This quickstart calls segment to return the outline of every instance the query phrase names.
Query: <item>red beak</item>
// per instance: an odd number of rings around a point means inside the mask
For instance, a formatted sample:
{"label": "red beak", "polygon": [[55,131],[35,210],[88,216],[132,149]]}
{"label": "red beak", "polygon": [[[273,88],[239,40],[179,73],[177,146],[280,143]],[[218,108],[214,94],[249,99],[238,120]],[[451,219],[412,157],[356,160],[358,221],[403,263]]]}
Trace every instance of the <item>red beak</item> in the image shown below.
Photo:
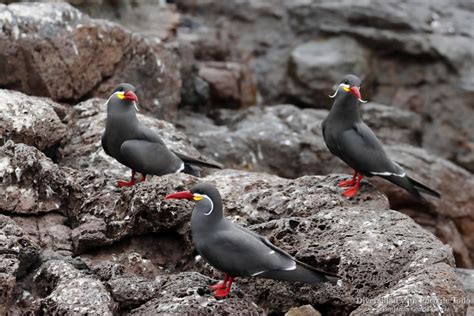
{"label": "red beak", "polygon": [[351,94],[353,94],[358,100],[362,99],[359,89],[357,86],[354,86],[350,87]]}
{"label": "red beak", "polygon": [[130,100],[133,101],[138,102],[138,99],[135,93],[131,91],[127,91],[124,95],[124,99],[126,100]]}
{"label": "red beak", "polygon": [[165,199],[185,199],[192,200],[194,196],[193,195],[190,191],[180,191],[182,192],[178,192],[170,194],[165,197]]}

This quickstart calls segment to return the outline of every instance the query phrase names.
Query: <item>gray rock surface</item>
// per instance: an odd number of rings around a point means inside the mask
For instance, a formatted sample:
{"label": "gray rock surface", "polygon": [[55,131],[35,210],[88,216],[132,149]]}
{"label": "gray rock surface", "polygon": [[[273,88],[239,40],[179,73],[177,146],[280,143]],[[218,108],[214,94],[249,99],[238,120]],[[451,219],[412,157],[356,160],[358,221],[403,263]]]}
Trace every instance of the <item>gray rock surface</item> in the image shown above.
{"label": "gray rock surface", "polygon": [[60,120],[55,111],[56,104],[50,100],[45,98],[37,98],[28,96],[22,93],[8,90],[0,89],[0,126],[1,142],[3,143],[9,140],[20,142],[34,146],[41,150],[46,150],[59,145],[60,141],[67,135],[66,127]]}
{"label": "gray rock surface", "polygon": [[30,268],[38,262],[39,258],[40,247],[30,238],[22,230],[13,220],[6,216],[0,214],[0,303],[0,314],[6,314],[13,302],[14,294],[18,280],[24,277],[28,272]]}
{"label": "gray rock surface", "polygon": [[325,97],[332,92],[332,85],[341,79],[336,76],[346,72],[353,72],[365,78],[361,89],[364,99],[421,113],[422,123],[421,144],[425,148],[474,172],[474,129],[467,117],[473,117],[474,83],[474,52],[472,45],[474,34],[469,23],[474,17],[474,9],[464,1],[448,0],[418,1],[378,1],[372,0],[355,3],[340,0],[298,1],[265,0],[257,1],[197,1],[181,0],[178,5],[191,22],[193,35],[208,29],[218,29],[224,35],[221,44],[227,43],[229,38],[234,39],[226,58],[232,60],[244,60],[248,62],[255,76],[263,104],[291,103],[308,107],[328,108],[331,103]]}
{"label": "gray rock surface", "polygon": [[75,195],[72,193],[77,189],[76,181],[67,170],[60,169],[55,163],[36,148],[21,143],[16,144],[12,141],[7,141],[0,149],[0,160],[1,164],[0,173],[0,209],[3,213],[12,214],[36,214],[54,211],[59,212],[65,212],[70,203],[75,202]]}

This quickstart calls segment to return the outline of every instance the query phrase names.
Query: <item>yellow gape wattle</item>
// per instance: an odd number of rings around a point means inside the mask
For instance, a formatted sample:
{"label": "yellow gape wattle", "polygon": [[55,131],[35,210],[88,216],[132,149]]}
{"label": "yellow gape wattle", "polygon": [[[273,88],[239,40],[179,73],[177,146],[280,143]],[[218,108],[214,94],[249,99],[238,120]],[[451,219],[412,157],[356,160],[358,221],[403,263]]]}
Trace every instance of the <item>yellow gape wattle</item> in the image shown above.
{"label": "yellow gape wattle", "polygon": [[203,199],[204,198],[200,195],[196,195],[196,193],[193,197],[193,198],[195,201],[199,201]]}
{"label": "yellow gape wattle", "polygon": [[347,92],[351,91],[350,90],[350,88],[346,86],[343,86],[343,90]]}
{"label": "yellow gape wattle", "polygon": [[118,92],[117,94],[118,98],[122,100],[125,99],[125,96],[123,92]]}

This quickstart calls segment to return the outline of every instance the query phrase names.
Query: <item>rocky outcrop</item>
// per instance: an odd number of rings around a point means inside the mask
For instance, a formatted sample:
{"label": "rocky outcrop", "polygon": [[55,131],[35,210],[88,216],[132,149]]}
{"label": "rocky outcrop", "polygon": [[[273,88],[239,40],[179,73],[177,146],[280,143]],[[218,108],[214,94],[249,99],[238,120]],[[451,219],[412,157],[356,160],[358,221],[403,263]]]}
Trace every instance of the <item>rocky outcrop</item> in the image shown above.
{"label": "rocky outcrop", "polygon": [[[320,124],[327,114],[325,110],[299,109],[288,104],[270,107],[249,109],[244,112],[220,111],[215,116],[214,121],[193,114],[180,118],[179,123],[186,131],[196,148],[230,167],[275,173],[281,176],[292,178],[309,174],[327,174],[337,172],[353,172],[328,151],[322,137]],[[427,202],[415,199],[401,189],[381,179],[373,178],[369,180],[377,185],[388,197],[392,208],[406,213],[453,247],[457,264],[464,267],[473,267],[471,226],[474,212],[472,205],[472,190],[461,190],[457,188],[468,188],[472,186],[473,177],[471,173],[443,159],[435,157],[423,150],[409,146],[389,145],[388,149],[391,157],[405,168],[411,175],[441,192],[443,197],[440,201],[432,199]],[[384,143],[389,144],[407,143],[417,145],[420,131],[421,118],[415,113],[369,102],[361,107],[364,118]]]}
{"label": "rocky outcrop", "polygon": [[0,66],[4,74],[0,80],[0,87],[19,90],[32,95],[47,96],[57,101],[74,102],[92,96],[106,97],[119,82],[130,82],[138,87],[137,93],[142,108],[161,118],[171,120],[175,118],[178,104],[180,100],[180,89],[181,83],[175,55],[157,41],[129,32],[118,25],[102,20],[94,20],[66,3],[40,3],[38,4],[20,4],[0,5],[0,22],[2,26],[0,34]]}
{"label": "rocky outcrop", "polygon": [[344,73],[355,73],[364,78],[361,91],[364,98],[378,103],[387,104],[419,113],[423,120],[420,138],[422,146],[439,156],[450,160],[473,172],[474,129],[465,118],[473,116],[474,82],[472,41],[474,33],[468,23],[474,16],[473,7],[458,1],[407,1],[391,2],[369,1],[355,4],[342,1],[282,1],[264,0],[260,1],[203,1],[179,1],[179,6],[194,23],[193,33],[199,33],[200,29],[217,28],[235,41],[228,56],[236,60],[246,60],[254,73],[263,104],[290,103],[307,107],[328,108],[331,103],[326,97]]}

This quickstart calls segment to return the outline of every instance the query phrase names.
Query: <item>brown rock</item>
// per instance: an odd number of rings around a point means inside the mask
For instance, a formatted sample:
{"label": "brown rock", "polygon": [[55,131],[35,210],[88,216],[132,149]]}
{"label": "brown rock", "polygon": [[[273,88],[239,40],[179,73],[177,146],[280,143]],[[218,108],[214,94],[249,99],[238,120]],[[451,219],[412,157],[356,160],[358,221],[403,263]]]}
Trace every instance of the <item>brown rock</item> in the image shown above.
{"label": "brown rock", "polygon": [[243,108],[256,104],[256,88],[249,68],[241,64],[226,62],[208,62],[199,64],[199,70],[198,75],[209,84],[211,93],[211,101],[214,103],[221,104],[225,107],[234,108]]}
{"label": "brown rock", "polygon": [[118,25],[105,21],[92,19],[65,3],[26,3],[20,4],[0,5],[0,9],[3,25],[0,35],[0,67],[5,75],[0,80],[0,87],[6,87],[35,95],[48,96],[57,101],[77,101],[91,95],[108,96],[117,83],[125,81],[137,85],[141,107],[159,117],[170,120],[175,118],[180,96],[179,90],[181,84],[177,64],[173,54],[156,41],[128,32]]}
{"label": "brown rock", "polygon": [[321,313],[316,310],[310,305],[305,305],[298,307],[294,307],[287,311],[289,312],[285,313],[285,316],[321,316]]}

